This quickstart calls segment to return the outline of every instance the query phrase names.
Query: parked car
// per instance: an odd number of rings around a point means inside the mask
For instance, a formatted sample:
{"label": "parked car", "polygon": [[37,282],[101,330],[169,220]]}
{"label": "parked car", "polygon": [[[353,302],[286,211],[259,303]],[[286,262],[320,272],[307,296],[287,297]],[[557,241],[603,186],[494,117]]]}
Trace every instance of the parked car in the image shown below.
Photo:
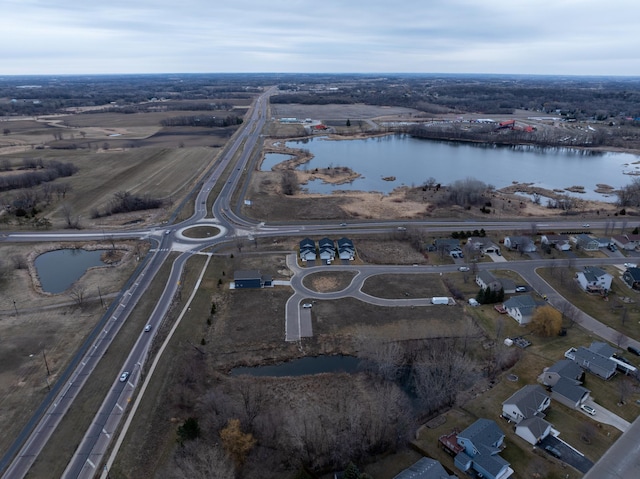
{"label": "parked car", "polygon": [[590,406],[589,406],[585,404],[581,404],[580,408],[584,411],[590,415],[594,416],[596,414],[596,410]]}
{"label": "parked car", "polygon": [[464,272],[468,272],[470,270],[469,267],[464,266],[460,266],[458,269],[459,271]]}
{"label": "parked car", "polygon": [[516,292],[526,292],[527,290],[528,289],[524,286],[517,286],[515,289]]}
{"label": "parked car", "polygon": [[609,250],[613,252],[617,251],[617,248],[615,244],[611,243],[606,247],[609,249]]}
{"label": "parked car", "polygon": [[633,346],[628,346],[627,349],[629,352],[638,356],[640,356],[640,349],[637,348]]}
{"label": "parked car", "polygon": [[624,267],[627,268],[637,268],[637,264],[635,263],[624,263]]}
{"label": "parked car", "polygon": [[119,379],[120,382],[126,382],[130,374],[128,371],[126,371],[122,373]]}
{"label": "parked car", "polygon": [[548,445],[546,447],[545,445],[545,450],[555,457],[558,458],[562,457],[562,455],[560,451],[556,448],[554,446]]}

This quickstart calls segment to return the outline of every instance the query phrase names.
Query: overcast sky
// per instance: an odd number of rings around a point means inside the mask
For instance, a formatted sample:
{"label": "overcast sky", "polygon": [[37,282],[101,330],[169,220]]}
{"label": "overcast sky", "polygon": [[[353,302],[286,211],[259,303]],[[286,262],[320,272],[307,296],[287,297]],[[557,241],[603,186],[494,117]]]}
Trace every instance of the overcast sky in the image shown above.
{"label": "overcast sky", "polygon": [[176,72],[357,72],[569,74],[574,75],[640,75],[640,0],[386,0],[2,0],[0,20],[0,74],[153,73]]}

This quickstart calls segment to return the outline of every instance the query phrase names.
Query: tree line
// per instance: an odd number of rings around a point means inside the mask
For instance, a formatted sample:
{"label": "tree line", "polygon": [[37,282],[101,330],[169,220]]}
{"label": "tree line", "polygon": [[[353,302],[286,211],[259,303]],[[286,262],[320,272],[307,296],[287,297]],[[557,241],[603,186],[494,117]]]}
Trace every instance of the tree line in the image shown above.
{"label": "tree line", "polygon": [[223,118],[206,115],[193,115],[189,116],[181,116],[164,119],[159,123],[165,127],[178,127],[187,126],[192,127],[196,126],[205,127],[225,127],[239,125],[243,122],[242,118],[233,115],[229,115]]}
{"label": "tree line", "polygon": [[[73,163],[67,162],[62,162],[53,160],[47,161],[31,159],[26,159],[23,164],[23,172],[4,175],[0,175],[0,191],[7,191],[17,189],[29,188],[61,178],[71,176],[79,170]],[[5,159],[0,165],[0,169],[4,171],[12,171],[13,169],[10,163]]]}

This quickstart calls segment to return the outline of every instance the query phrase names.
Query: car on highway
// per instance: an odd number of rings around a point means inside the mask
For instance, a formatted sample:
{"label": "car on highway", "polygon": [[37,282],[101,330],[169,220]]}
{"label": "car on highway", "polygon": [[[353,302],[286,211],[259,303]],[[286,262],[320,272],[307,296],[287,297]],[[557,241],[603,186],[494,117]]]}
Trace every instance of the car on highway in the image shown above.
{"label": "car on highway", "polygon": [[340,226],[345,227],[343,226],[347,226],[347,223],[343,222],[344,223],[340,223]]}
{"label": "car on highway", "polygon": [[590,224],[589,223],[585,223],[581,226],[584,228],[589,228],[590,226]]}
{"label": "car on highway", "polygon": [[555,447],[550,445],[546,445],[544,449],[552,455],[557,458],[560,458],[562,455],[560,451]]}
{"label": "car on highway", "polygon": [[126,371],[122,373],[119,379],[120,382],[126,382],[130,374],[128,371]]}
{"label": "car on highway", "polygon": [[147,324],[144,329],[145,332],[149,332],[152,328],[151,324]]}
{"label": "car on highway", "polygon": [[400,226],[396,228],[398,229],[396,230],[401,231],[405,231],[408,229],[405,227]]}
{"label": "car on highway", "polygon": [[596,414],[596,410],[592,407],[588,405],[584,404],[583,403],[580,407],[581,409],[590,415],[594,416]]}
{"label": "car on highway", "polygon": [[470,270],[469,267],[464,266],[460,266],[458,269],[459,271],[464,272],[468,272]]}

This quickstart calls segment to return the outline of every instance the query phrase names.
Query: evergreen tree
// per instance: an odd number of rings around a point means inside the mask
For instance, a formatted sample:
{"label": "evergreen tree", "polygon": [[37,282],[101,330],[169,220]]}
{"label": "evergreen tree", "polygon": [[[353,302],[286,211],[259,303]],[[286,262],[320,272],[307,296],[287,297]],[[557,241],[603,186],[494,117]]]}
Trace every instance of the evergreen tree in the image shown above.
{"label": "evergreen tree", "polygon": [[359,469],[358,468],[354,463],[350,462],[344,472],[343,479],[359,479],[360,473]]}

